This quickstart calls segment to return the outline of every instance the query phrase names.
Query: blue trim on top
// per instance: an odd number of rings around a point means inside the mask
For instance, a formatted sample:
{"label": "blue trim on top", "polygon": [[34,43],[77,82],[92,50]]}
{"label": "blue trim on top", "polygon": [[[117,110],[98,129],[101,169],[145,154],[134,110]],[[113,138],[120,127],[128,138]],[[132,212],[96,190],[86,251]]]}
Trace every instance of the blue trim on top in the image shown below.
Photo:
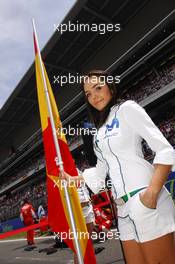
{"label": "blue trim on top", "polygon": [[121,164],[117,155],[113,152],[109,143],[109,137],[107,143],[108,141],[108,145],[111,152],[113,155],[113,157],[114,155],[118,163],[120,171],[121,179],[122,177],[123,187],[125,194],[127,194],[125,187],[125,183],[122,171]]}
{"label": "blue trim on top", "polygon": [[94,144],[94,147],[96,151],[97,152],[101,155],[102,159],[101,161],[100,158],[97,157],[97,160],[98,158],[101,162],[105,161],[108,169],[108,174],[111,174],[109,172],[110,170],[109,165],[107,161],[104,157],[102,153],[102,151],[97,144],[98,143]]}

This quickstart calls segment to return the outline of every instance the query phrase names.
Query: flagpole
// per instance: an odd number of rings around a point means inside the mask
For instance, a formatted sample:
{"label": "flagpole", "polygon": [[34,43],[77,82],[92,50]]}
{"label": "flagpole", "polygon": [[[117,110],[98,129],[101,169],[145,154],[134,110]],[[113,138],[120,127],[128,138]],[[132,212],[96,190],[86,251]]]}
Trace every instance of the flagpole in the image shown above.
{"label": "flagpole", "polygon": [[[59,161],[55,163],[60,166],[60,172],[62,172],[64,170],[63,163],[60,151],[59,143],[58,142],[56,130],[54,122],[49,95],[43,67],[40,51],[39,46],[34,18],[32,21],[34,33],[35,40],[39,58],[39,61],[41,69],[42,77],[44,85],[45,95],[46,93],[46,99],[49,115],[51,123],[52,131],[54,142],[55,147],[56,149],[56,153],[58,160]],[[70,221],[71,228],[74,234],[74,244],[76,251],[79,264],[84,264],[84,262],[80,246],[78,239],[76,236],[76,229],[74,217],[72,210],[71,202],[68,191],[67,186],[67,184],[63,184],[63,188],[65,195]]]}

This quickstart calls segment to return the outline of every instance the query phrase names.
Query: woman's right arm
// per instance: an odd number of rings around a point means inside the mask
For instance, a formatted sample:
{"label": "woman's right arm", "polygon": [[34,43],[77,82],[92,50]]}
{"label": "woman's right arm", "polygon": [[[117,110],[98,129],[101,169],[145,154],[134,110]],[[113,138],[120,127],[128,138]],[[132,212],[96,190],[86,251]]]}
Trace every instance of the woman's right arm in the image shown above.
{"label": "woman's right arm", "polygon": [[64,171],[62,171],[61,174],[61,179],[66,180],[69,184],[70,182],[70,186],[71,186],[71,182],[74,182],[77,187],[80,186],[81,182],[84,182],[84,177],[81,175],[76,176],[72,176],[67,173]]}
{"label": "woman's right arm", "polygon": [[62,173],[61,177],[67,181],[68,182],[74,182],[77,187],[80,186],[81,182],[84,181],[92,191],[94,193],[98,193],[101,189],[105,187],[105,181],[108,169],[107,171],[107,168],[105,162],[104,162],[99,159],[97,159],[97,162],[96,167],[89,168],[84,170],[84,171],[81,175],[75,176],[71,176],[64,171]]}

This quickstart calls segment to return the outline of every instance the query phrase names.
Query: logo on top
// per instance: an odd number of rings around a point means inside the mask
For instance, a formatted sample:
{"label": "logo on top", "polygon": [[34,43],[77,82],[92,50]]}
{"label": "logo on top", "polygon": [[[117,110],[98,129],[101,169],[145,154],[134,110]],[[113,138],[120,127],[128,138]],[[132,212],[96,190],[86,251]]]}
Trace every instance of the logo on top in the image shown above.
{"label": "logo on top", "polygon": [[108,131],[109,132],[113,130],[113,128],[119,128],[119,122],[117,118],[113,118],[111,125],[107,124],[106,127],[106,133]]}

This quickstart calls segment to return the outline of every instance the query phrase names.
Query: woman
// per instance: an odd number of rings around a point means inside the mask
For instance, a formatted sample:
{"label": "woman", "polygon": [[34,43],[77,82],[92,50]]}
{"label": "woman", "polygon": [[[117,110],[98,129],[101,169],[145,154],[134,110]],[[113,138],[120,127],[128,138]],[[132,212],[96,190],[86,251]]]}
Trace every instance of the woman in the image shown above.
{"label": "woman", "polygon": [[[77,181],[84,180],[94,193],[98,192],[104,184],[107,172],[110,176],[116,196],[116,202],[118,210],[120,238],[122,242],[127,263],[138,264],[171,264],[175,263],[175,247],[173,237],[173,233],[175,230],[175,210],[173,202],[168,192],[163,186],[172,167],[175,162],[175,151],[152,121],[143,108],[133,101],[129,100],[122,103],[117,101],[117,92],[115,86],[104,72],[100,71],[93,71],[88,73],[85,81],[83,87],[89,109],[95,125],[97,129],[97,133],[94,137],[94,149],[97,156],[97,164],[95,168],[86,169],[81,176],[72,177],[65,172],[62,175],[63,179]],[[155,157],[152,165],[144,159],[142,152],[141,142],[144,138],[155,153]],[[105,83],[101,82],[105,79]]]}

